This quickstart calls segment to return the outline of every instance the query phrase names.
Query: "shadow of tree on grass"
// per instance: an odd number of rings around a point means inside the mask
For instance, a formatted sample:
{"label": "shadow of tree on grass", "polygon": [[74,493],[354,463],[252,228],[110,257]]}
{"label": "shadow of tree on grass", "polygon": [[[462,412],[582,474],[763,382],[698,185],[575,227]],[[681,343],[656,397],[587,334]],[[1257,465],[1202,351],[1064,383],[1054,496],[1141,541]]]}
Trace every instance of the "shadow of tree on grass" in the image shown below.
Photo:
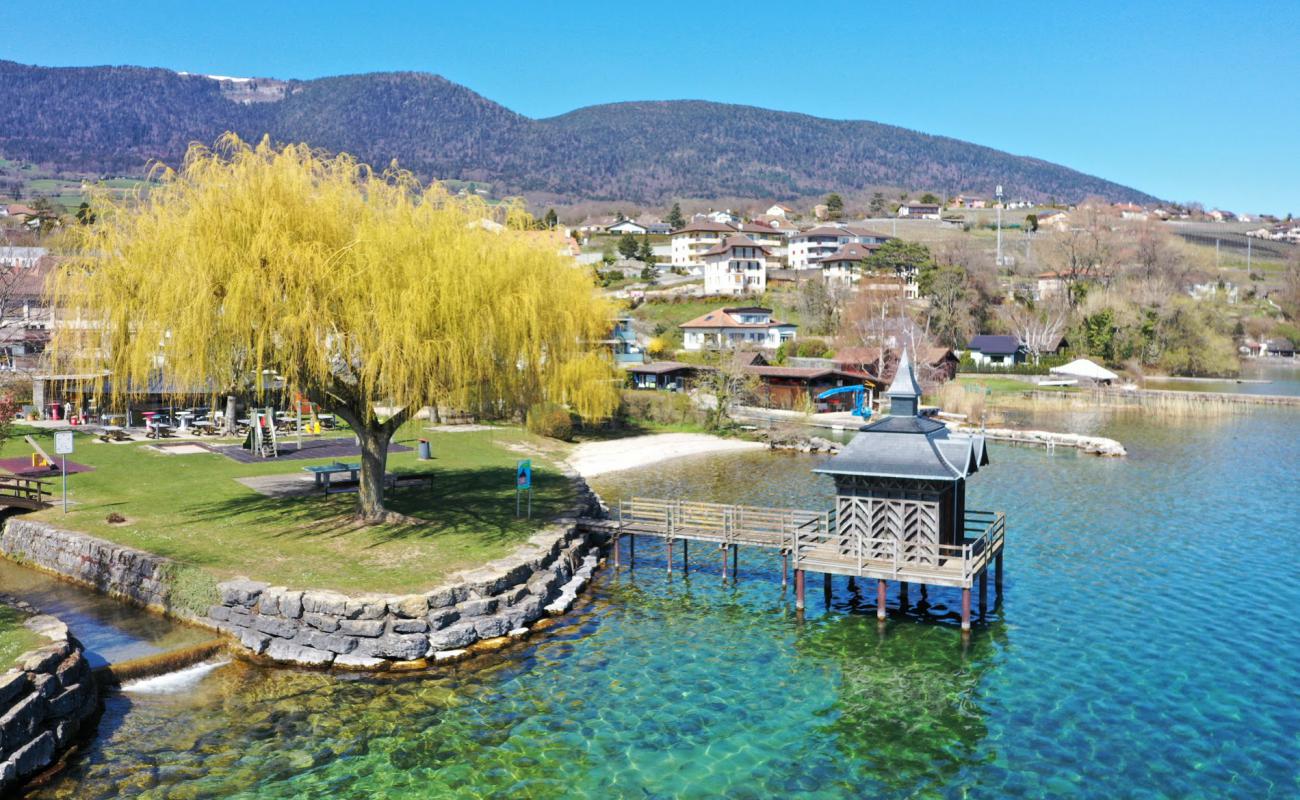
{"label": "shadow of tree on grass", "polygon": [[[498,544],[519,540],[571,507],[575,495],[567,478],[550,470],[533,471],[532,521],[516,516],[514,484],[515,474],[513,467],[486,467],[466,469],[437,469],[424,472],[433,476],[433,486],[424,485],[389,490],[384,496],[387,509],[422,521],[418,524],[369,525],[355,520],[356,494],[314,494],[291,497],[269,497],[251,492],[191,507],[186,511],[198,522],[217,524],[241,523],[272,530],[267,536],[289,540],[321,540],[365,532],[372,547],[399,541],[426,541],[450,534],[473,534],[482,544]],[[526,495],[520,505],[521,515],[526,507]]]}

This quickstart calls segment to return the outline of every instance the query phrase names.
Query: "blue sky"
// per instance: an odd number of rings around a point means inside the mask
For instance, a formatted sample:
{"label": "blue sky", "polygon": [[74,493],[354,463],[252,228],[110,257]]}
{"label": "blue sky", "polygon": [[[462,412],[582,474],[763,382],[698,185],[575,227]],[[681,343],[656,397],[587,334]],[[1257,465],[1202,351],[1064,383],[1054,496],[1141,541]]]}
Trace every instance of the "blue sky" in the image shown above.
{"label": "blue sky", "polygon": [[135,64],[222,75],[294,78],[383,70],[437,72],[529,117],[549,116],[594,103],[647,99],[709,99],[846,119],[867,119],[959,138],[1060,163],[1170,199],[1244,211],[1300,214],[1300,3],[1183,2],[1175,4],[1094,2],[904,3],[555,3],[537,2],[269,3],[55,2],[0,4],[0,58],[46,65]]}

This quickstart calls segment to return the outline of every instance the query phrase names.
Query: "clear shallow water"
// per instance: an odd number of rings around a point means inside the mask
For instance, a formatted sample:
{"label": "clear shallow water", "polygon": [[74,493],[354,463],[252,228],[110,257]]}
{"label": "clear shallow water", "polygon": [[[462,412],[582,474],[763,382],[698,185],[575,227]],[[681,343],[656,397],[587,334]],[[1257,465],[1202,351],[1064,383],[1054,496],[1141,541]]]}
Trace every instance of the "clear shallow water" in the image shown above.
{"label": "clear shallow water", "polygon": [[[215,669],[187,695],[111,695],[98,742],[40,797],[736,797],[1294,797],[1300,794],[1300,646],[1293,619],[1300,591],[1291,574],[1300,528],[1295,509],[1300,415],[1264,411],[1189,424],[1151,425],[1131,416],[1077,422],[1124,441],[1132,455],[1119,461],[995,445],[992,466],[971,482],[971,506],[1006,509],[1010,518],[1004,603],[983,620],[965,649],[955,621],[955,592],[931,590],[927,609],[877,626],[867,586],[861,601],[837,578],[828,611],[815,578],[806,619],[797,621],[773,556],[742,550],[740,584],[721,585],[716,554],[694,547],[690,576],[664,574],[661,547],[639,543],[635,572],[603,577],[562,626],[478,670],[381,680],[254,668],[237,662]],[[610,476],[596,486],[609,499],[632,492],[746,502],[821,505],[830,487],[809,473],[814,457],[765,453],[709,458]]]}
{"label": "clear shallow water", "polygon": [[95,592],[77,587],[35,570],[25,568],[0,557],[0,592],[23,598],[45,613],[54,614],[66,623],[82,643],[92,668],[153,655],[213,639],[213,634],[113,600]]}

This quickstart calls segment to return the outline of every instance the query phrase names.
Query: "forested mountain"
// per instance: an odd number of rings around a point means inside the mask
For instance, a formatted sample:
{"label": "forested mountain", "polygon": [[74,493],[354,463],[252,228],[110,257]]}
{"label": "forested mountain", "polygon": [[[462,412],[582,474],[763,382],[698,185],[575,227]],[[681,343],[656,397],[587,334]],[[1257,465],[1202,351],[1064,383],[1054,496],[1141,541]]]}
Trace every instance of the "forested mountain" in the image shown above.
{"label": "forested mountain", "polygon": [[548,119],[529,119],[441,77],[420,73],[380,73],[297,81],[234,82],[140,67],[45,68],[0,61],[0,155],[64,170],[139,175],[151,158],[175,165],[190,141],[211,142],[227,129],[252,139],[268,133],[278,141],[302,141],[331,150],[345,150],[380,168],[394,160],[426,177],[489,181],[501,192],[546,192],[569,198],[661,202],[674,197],[787,198],[889,185],[921,190],[988,193],[999,182],[1011,195],[1073,202],[1089,195],[1142,203],[1155,199],[1142,192],[1037,159],[1021,157],[961,141],[870,122],[828,120],[805,115],[699,101],[634,102],[588,107]]}

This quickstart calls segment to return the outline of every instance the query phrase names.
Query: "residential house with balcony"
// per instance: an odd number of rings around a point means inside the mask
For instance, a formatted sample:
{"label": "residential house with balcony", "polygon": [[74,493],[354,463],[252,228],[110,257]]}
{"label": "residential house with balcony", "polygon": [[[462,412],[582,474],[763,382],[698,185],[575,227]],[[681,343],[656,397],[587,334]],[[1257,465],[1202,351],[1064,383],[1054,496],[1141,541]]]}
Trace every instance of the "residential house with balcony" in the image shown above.
{"label": "residential house with balcony", "polygon": [[772,309],[755,306],[722,308],[705,314],[680,325],[683,335],[683,350],[692,351],[745,347],[776,350],[782,343],[796,339],[797,325],[775,320],[772,316]]}
{"label": "residential house with balcony", "polygon": [[623,366],[634,364],[643,364],[646,360],[646,353],[639,343],[633,327],[631,317],[622,317],[615,320],[609,337],[603,343],[610,347],[616,365]]}
{"label": "residential house with balcony", "polygon": [[842,245],[853,243],[868,245],[881,245],[893,237],[853,225],[821,225],[820,226],[790,235],[788,250],[788,262],[791,269],[812,269],[818,267],[822,259],[835,253]]}
{"label": "residential house with balcony", "polygon": [[720,244],[702,254],[705,295],[760,293],[766,291],[766,275],[769,264],[777,266],[769,249],[741,234],[726,237]]}
{"label": "residential house with balcony", "polygon": [[694,220],[671,234],[671,265],[675,267],[692,268],[698,269],[703,266],[703,255],[722,243],[725,238],[736,233],[736,229],[731,225],[705,220]]}

